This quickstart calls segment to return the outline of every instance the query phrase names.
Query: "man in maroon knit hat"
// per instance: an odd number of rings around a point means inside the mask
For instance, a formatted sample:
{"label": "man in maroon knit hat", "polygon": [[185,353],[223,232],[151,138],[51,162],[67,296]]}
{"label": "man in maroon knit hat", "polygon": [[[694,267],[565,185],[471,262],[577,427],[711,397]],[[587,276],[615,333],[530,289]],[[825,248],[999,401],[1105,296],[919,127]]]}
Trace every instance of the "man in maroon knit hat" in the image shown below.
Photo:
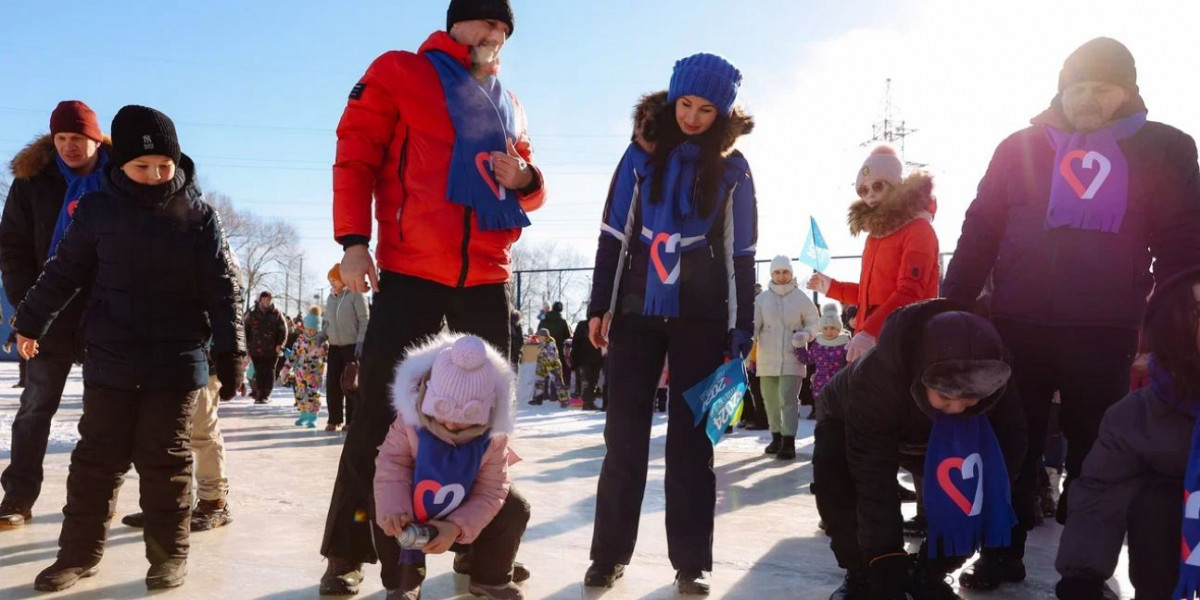
{"label": "man in maroon knit hat", "polygon": [[[14,307],[19,306],[28,290],[34,285],[69,225],[75,205],[81,196],[99,188],[108,148],[94,111],[80,100],[61,101],[50,117],[50,134],[41,137],[19,153],[12,161],[13,180],[0,221],[0,275],[7,298]],[[80,319],[88,297],[85,290],[75,297],[40,342],[41,352],[27,363],[27,380],[12,427],[11,462],[0,477],[5,496],[0,504],[0,531],[24,526],[32,517],[32,508],[40,494],[43,477],[42,464],[46,451],[51,421],[57,410],[70,368],[82,355]]]}

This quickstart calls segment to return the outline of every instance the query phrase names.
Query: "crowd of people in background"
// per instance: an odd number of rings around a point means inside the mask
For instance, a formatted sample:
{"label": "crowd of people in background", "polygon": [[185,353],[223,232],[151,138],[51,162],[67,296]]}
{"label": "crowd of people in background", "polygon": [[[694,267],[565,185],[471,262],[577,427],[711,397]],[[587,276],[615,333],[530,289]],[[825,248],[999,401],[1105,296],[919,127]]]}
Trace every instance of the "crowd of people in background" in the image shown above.
{"label": "crowd of people in background", "polygon": [[[612,587],[634,557],[656,410],[666,413],[666,541],[679,594],[708,595],[716,545],[714,446],[683,395],[730,361],[744,361],[750,379],[738,428],[771,433],[766,456],[796,460],[802,405],[811,406],[813,494],[843,581],[830,600],[956,600],[948,575],[959,569],[958,585],[984,592],[1025,580],[1027,532],[1049,514],[1065,525],[1056,563],[1060,600],[1105,599],[1126,536],[1131,580],[1141,600],[1200,596],[1200,563],[1190,557],[1200,540],[1200,398],[1200,168],[1191,136],[1148,118],[1132,54],[1115,39],[1092,39],[1066,58],[1050,107],[1000,144],[968,209],[953,260],[942,274],[932,174],[907,168],[891,147],[872,148],[853,177],[857,198],[848,207],[849,233],[865,236],[861,273],[853,282],[814,272],[802,285],[787,255],[771,259],[767,287],[756,283],[759,208],[749,161],[736,147],[756,121],[737,101],[743,75],[727,58],[702,52],[677,60],[666,90],[645,94],[635,104],[630,142],[618,163],[604,207],[585,318],[571,327],[561,301],[545,307],[529,330],[510,298],[511,248],[548,196],[520,100],[499,81],[500,55],[516,24],[508,0],[450,0],[445,30],[434,31],[417,52],[387,52],[374,60],[350,94],[339,126],[333,197],[334,235],[345,255],[328,273],[330,295],[291,319],[264,290],[245,311],[241,273],[170,117],[150,107],[126,105],[103,135],[96,114],[82,101],[64,101],[52,112],[49,131],[13,159],[14,179],[0,223],[0,270],[22,366],[22,390],[0,507],[0,531],[27,525],[41,492],[48,431],[73,364],[83,364],[84,400],[56,560],[33,583],[39,591],[60,591],[98,573],[119,487],[131,464],[141,475],[141,511],[122,520],[145,531],[148,589],[175,588],[186,581],[190,534],[233,522],[217,406],[247,389],[256,404],[270,404],[277,384],[291,388],[297,426],[346,432],[319,552],[327,561],[321,594],[353,595],[364,580],[363,563],[380,561],[389,600],[419,600],[429,554],[451,553],[475,596],[519,600],[531,570],[516,559],[532,509],[511,478],[518,382],[531,382],[528,403],[603,412],[605,455],[600,469],[586,587]],[[917,502],[917,518],[903,521],[902,503]],[[918,554],[906,553],[906,536],[921,540]]]}

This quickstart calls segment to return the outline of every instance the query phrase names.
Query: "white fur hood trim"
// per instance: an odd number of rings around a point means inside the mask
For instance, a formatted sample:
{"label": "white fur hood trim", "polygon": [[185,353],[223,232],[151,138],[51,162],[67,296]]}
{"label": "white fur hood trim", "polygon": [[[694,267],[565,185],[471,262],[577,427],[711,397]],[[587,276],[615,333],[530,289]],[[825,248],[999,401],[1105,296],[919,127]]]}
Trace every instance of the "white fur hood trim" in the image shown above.
{"label": "white fur hood trim", "polygon": [[[407,353],[406,357],[395,367],[395,377],[392,388],[392,402],[397,415],[407,424],[416,428],[421,428],[419,414],[420,388],[422,381],[427,380],[440,351],[450,347],[464,334],[452,333],[443,333],[413,347]],[[515,376],[507,358],[489,344],[485,344],[489,362],[497,374],[496,402],[491,414],[491,432],[512,435],[515,425]]]}

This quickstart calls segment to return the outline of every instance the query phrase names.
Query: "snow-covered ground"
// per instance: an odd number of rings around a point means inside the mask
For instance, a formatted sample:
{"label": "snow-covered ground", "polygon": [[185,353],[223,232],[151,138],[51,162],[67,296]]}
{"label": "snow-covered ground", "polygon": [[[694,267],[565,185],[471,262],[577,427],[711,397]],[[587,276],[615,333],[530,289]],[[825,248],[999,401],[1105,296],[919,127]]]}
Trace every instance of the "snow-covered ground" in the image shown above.
{"label": "snow-covered ground", "polygon": [[[189,580],[184,587],[160,594],[169,598],[279,600],[317,597],[317,584],[324,567],[318,549],[343,434],[296,428],[288,390],[277,390],[272,406],[256,406],[244,397],[222,405],[220,411],[232,487],[231,501],[236,521],[228,527],[192,536]],[[603,413],[520,406],[517,448],[526,460],[512,469],[517,484],[532,504],[533,514],[520,554],[534,575],[525,585],[527,598],[630,600],[673,598],[673,572],[667,559],[662,486],[665,416],[656,416],[648,487],[645,500],[638,551],[623,580],[609,591],[584,590],[580,582],[588,563],[596,482],[603,454]],[[768,435],[739,431],[717,447],[718,494],[713,598],[794,598],[824,600],[842,577],[818,528],[814,497],[809,493],[812,425],[803,422],[801,459],[783,464],[760,454]],[[56,552],[67,469],[81,407],[82,381],[74,371],[53,429],[46,463],[47,481],[31,527],[0,534],[0,600],[50,597],[32,590],[34,575],[53,561]],[[146,564],[140,532],[114,521],[101,574],[53,597],[76,600],[143,597]],[[1060,528],[1050,524],[1032,533],[1029,548],[1029,580],[1000,593],[963,595],[997,600],[1053,598],[1053,559]],[[0,363],[0,467],[8,463],[11,423],[18,406],[15,363]],[[432,557],[424,593],[426,599],[467,598],[467,578],[453,575],[448,557]],[[370,567],[360,598],[383,599],[377,566]],[[131,481],[118,501],[117,515],[137,511],[137,484]]]}

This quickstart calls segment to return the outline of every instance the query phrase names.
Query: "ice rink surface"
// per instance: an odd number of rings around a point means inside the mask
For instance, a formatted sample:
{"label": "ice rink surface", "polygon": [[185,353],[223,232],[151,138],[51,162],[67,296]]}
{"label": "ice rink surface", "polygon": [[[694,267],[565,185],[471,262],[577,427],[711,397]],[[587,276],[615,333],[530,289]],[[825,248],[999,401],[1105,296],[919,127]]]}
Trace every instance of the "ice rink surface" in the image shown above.
{"label": "ice rink surface", "polygon": [[[323,432],[324,415],[317,430],[295,428],[290,390],[276,388],[272,405],[256,406],[246,397],[222,404],[219,415],[226,442],[234,523],[224,528],[193,535],[187,583],[182,588],[153,594],[167,599],[317,599],[317,584],[325,566],[318,552],[327,507],[344,434]],[[527,599],[646,600],[675,597],[666,547],[662,482],[666,417],[655,416],[650,471],[637,552],[623,579],[612,590],[585,590],[581,583],[588,561],[597,478],[603,456],[604,414],[521,405],[515,447],[525,460],[512,469],[515,482],[532,504],[533,514],[519,556],[534,574],[524,587]],[[718,489],[712,598],[825,600],[843,578],[819,529],[815,498],[809,493],[812,422],[802,420],[797,461],[779,462],[760,453],[769,436],[763,432],[739,432],[720,441],[715,455]],[[58,594],[42,594],[32,588],[35,575],[55,560],[70,452],[77,437],[75,424],[81,412],[82,380],[74,370],[53,428],[46,462],[46,483],[31,526],[0,534],[0,600],[55,598],[78,600],[145,597],[145,560],[141,532],[114,521],[100,574]],[[1003,600],[1052,598],[1057,575],[1052,568],[1060,527],[1048,524],[1031,533],[1028,554],[1029,580],[993,593],[963,593],[965,598]],[[468,598],[466,577],[453,574],[449,555],[430,558],[424,599]],[[16,363],[0,363],[0,467],[8,464],[12,420],[17,411],[19,390],[9,389],[16,378]],[[131,473],[119,499],[117,517],[138,510],[136,473]],[[367,579],[357,598],[383,599],[378,566],[366,566]],[[1129,599],[1132,590],[1124,579],[1119,584]]]}

